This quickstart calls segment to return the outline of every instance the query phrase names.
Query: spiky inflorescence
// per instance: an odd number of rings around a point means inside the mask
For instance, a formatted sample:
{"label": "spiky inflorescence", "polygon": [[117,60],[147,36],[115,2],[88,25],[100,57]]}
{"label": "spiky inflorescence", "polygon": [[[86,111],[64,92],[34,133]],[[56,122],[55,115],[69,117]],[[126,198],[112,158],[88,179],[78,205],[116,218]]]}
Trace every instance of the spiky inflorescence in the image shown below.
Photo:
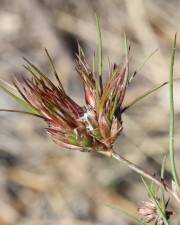
{"label": "spiky inflorescence", "polygon": [[47,131],[55,142],[61,146],[72,149],[77,149],[83,151],[110,151],[115,140],[121,131],[122,127],[121,113],[122,105],[128,83],[127,74],[127,61],[121,68],[114,63],[111,67],[109,79],[103,87],[101,78],[93,71],[89,68],[82,50],[79,46],[79,52],[77,59],[76,69],[83,82],[86,104],[85,106],[81,106],[74,102],[71,97],[67,95],[60,81],[54,66],[52,60],[47,51],[46,52],[51,64],[55,76],[58,82],[57,86],[42,72],[34,65],[30,61],[26,60],[25,68],[31,73],[32,77],[31,79],[26,78],[16,79],[14,83],[19,92],[26,102],[32,106],[44,119],[48,125]]}
{"label": "spiky inflorescence", "polygon": [[[158,211],[156,206],[152,200],[150,199],[148,200],[143,202],[142,208],[141,206],[138,210],[139,214],[142,218],[145,223],[155,222],[153,223],[156,225],[164,225],[163,219],[159,212]],[[169,219],[169,218],[173,213],[172,211],[168,211],[167,208],[168,202],[167,202],[164,214],[165,214],[166,218]],[[158,198],[157,200],[158,204],[160,201]]]}

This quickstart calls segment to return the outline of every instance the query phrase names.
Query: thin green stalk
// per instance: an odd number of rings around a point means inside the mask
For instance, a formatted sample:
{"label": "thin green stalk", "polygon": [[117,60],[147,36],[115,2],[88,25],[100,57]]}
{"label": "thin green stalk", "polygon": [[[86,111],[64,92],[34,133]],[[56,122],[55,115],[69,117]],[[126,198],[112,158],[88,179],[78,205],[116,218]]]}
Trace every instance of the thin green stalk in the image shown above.
{"label": "thin green stalk", "polygon": [[139,225],[148,225],[141,220],[137,218],[133,215],[132,215],[128,212],[121,208],[112,206],[111,205],[107,205],[108,207],[114,210],[119,211],[122,213],[134,222]]}
{"label": "thin green stalk", "polygon": [[[150,90],[146,91],[146,92],[135,99],[127,105],[122,108],[122,112],[126,111],[127,110],[131,107],[138,103],[138,102],[142,100],[146,97],[152,94],[164,86],[170,83],[167,81],[165,82],[161,83],[163,84],[158,85]],[[180,80],[180,78],[177,78],[173,79],[173,81],[177,81]]]}
{"label": "thin green stalk", "polygon": [[95,73],[95,52],[93,55],[92,66],[92,70],[94,76]]}
{"label": "thin green stalk", "polygon": [[159,49],[155,49],[151,54],[147,56],[140,66],[137,68],[129,78],[128,83],[132,83],[131,82],[136,75],[137,74],[138,74],[149,60],[158,50]]}
{"label": "thin green stalk", "polygon": [[60,80],[57,72],[55,66],[53,62],[53,60],[50,55],[47,49],[45,47],[45,52],[48,58],[53,71],[53,73],[56,78],[58,82],[58,83],[63,91],[64,91],[63,85],[62,84]]}
{"label": "thin green stalk", "polygon": [[44,119],[46,118],[38,114],[25,111],[20,110],[6,109],[0,109],[0,112],[8,112],[17,113],[29,115]]}
{"label": "thin green stalk", "polygon": [[[164,213],[166,209],[166,204],[165,199],[164,190],[165,189],[161,188],[161,202]],[[164,176],[166,161],[166,156],[164,156],[161,168],[161,178],[164,182]]]}
{"label": "thin green stalk", "polygon": [[99,38],[98,45],[98,62],[99,74],[99,78],[100,92],[101,95],[102,91],[102,87],[103,89],[102,84],[103,86],[102,81],[102,66],[103,68],[102,56],[103,52],[102,54],[102,37],[100,25],[100,19],[96,14],[96,23],[98,35],[98,40]]}
{"label": "thin green stalk", "polygon": [[176,168],[175,157],[174,141],[175,125],[174,105],[173,87],[174,68],[175,55],[176,49],[176,42],[177,34],[175,34],[172,51],[171,61],[170,65],[169,78],[169,105],[170,109],[169,118],[169,152],[171,164],[171,166],[173,178],[178,188],[179,186],[180,188],[180,183]]}
{"label": "thin green stalk", "polygon": [[128,82],[129,72],[129,66],[128,62],[129,58],[130,45],[128,45],[128,41],[127,38],[126,33],[124,33],[124,41],[125,55],[126,70],[125,81],[124,80],[125,85],[124,83],[125,86],[129,81]]}
{"label": "thin green stalk", "polygon": [[113,151],[107,153],[103,152],[98,152],[104,154],[106,154],[105,155],[113,158],[129,167],[129,168],[137,173],[142,176],[153,182],[153,183],[162,188],[167,192],[173,196],[179,203],[180,201],[180,200],[176,194],[177,193],[174,193],[169,185],[163,181],[159,177],[155,176],[137,165],[126,159]]}
{"label": "thin green stalk", "polygon": [[94,52],[93,57],[92,65],[93,71],[92,69],[95,81],[96,93],[96,103],[98,106],[99,100],[99,81],[96,77],[95,68],[95,54]]}
{"label": "thin green stalk", "polygon": [[156,198],[156,197],[153,192],[152,192],[150,187],[148,185],[143,178],[142,176],[142,178],[143,182],[150,197],[156,207],[156,208],[161,216],[162,220],[163,218],[164,225],[170,225],[166,217],[166,215],[163,211],[159,203]]}
{"label": "thin green stalk", "polygon": [[24,100],[19,93],[15,88],[15,87],[0,79],[0,89],[1,89],[5,92],[12,98],[20,105],[24,108],[30,112],[34,113],[35,114],[39,114],[37,110]]}

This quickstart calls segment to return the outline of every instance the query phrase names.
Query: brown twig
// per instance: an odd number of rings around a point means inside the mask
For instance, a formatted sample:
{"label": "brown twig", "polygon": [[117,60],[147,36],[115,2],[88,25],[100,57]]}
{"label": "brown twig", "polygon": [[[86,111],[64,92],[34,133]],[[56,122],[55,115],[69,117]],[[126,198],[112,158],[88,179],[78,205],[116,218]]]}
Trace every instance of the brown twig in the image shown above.
{"label": "brown twig", "polygon": [[[129,168],[137,173],[142,176],[153,182],[153,183],[162,188],[167,192],[170,194],[180,203],[180,199],[174,191],[173,193],[173,191],[169,184],[167,184],[164,180],[162,181],[160,177],[156,177],[147,171],[133,163],[125,158],[121,156],[115,152],[114,151],[110,151],[111,154],[110,155],[108,151],[107,155],[104,151],[104,154],[108,156],[113,158],[129,167]],[[100,153],[102,153],[101,151]]]}

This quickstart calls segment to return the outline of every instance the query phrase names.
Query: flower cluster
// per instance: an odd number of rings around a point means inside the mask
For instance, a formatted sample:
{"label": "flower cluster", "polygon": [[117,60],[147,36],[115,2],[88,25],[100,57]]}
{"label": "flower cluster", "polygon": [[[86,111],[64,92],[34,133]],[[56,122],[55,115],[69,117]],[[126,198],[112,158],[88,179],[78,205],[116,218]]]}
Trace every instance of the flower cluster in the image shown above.
{"label": "flower cluster", "polygon": [[[164,225],[163,219],[159,212],[158,213],[157,207],[152,200],[149,199],[149,200],[143,202],[143,206],[138,209],[139,214],[142,218],[145,223],[147,223],[154,222],[155,224],[156,225]],[[167,211],[169,210],[165,209],[165,216],[166,216],[168,220],[169,218],[173,213],[172,211]],[[158,204],[160,201],[158,198],[157,200]],[[166,206],[167,208],[167,205]]]}
{"label": "flower cluster", "polygon": [[121,67],[114,64],[111,65],[109,77],[108,81],[103,86],[102,74],[98,74],[89,68],[82,50],[79,46],[79,53],[77,56],[76,69],[83,82],[86,105],[82,107],[78,104],[66,93],[54,67],[52,60],[47,51],[46,52],[51,64],[53,71],[59,85],[55,85],[42,71],[29,61],[26,60],[25,68],[31,73],[32,77],[31,79],[27,78],[16,79],[14,83],[17,89],[25,101],[41,115],[48,125],[47,132],[56,143],[66,148],[77,149],[83,151],[110,151],[114,142],[119,134],[122,130],[121,110],[128,82],[127,75],[128,62],[126,61]]}

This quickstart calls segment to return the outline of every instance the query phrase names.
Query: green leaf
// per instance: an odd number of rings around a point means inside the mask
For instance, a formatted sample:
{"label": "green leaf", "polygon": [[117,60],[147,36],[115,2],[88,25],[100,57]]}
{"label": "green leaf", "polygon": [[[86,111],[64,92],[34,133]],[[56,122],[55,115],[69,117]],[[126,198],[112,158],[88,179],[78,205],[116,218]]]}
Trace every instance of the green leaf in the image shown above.
{"label": "green leaf", "polygon": [[124,34],[124,41],[125,55],[125,61],[126,59],[125,63],[126,67],[126,72],[124,85],[127,85],[128,81],[129,73],[129,63],[128,65],[129,57],[130,45],[128,44],[128,40],[125,32]]}
{"label": "green leaf", "polygon": [[45,49],[45,52],[48,58],[53,71],[53,73],[57,80],[62,90],[64,91],[63,85],[62,84],[60,80],[57,72],[55,66],[51,57],[47,49]]}
{"label": "green leaf", "polygon": [[175,123],[174,106],[173,86],[174,79],[173,81],[174,73],[174,65],[176,49],[176,42],[177,34],[175,34],[172,50],[171,61],[170,65],[169,78],[169,105],[170,109],[169,118],[169,152],[171,164],[172,175],[177,187],[180,187],[180,181],[177,172],[175,160],[175,154],[174,143]]}
{"label": "green leaf", "polygon": [[1,79],[0,80],[0,85],[1,89],[2,89],[7,92],[12,94],[20,98],[21,98],[21,96],[17,90],[13,85],[11,85],[5,81]]}
{"label": "green leaf", "polygon": [[146,225],[143,221],[130,214],[130,213],[119,207],[115,207],[113,206],[107,205],[108,207],[114,210],[119,211],[122,213],[134,222],[139,225]]}
{"label": "green leaf", "polygon": [[144,177],[141,177],[146,189],[148,193],[150,198],[153,202],[156,207],[156,208],[158,211],[158,212],[161,216],[163,220],[164,224],[165,225],[170,225],[167,219],[163,209],[162,210],[161,206],[157,200],[156,195],[152,192],[150,187],[145,181],[143,178]]}
{"label": "green leaf", "polygon": [[[161,188],[161,204],[164,211],[165,213],[166,205],[164,192],[164,188]],[[166,155],[163,159],[162,165],[161,168],[161,179],[164,180],[164,176],[166,161]]]}
{"label": "green leaf", "polygon": [[161,179],[164,179],[164,175],[166,162],[166,154],[163,159],[163,160],[161,168]]}
{"label": "green leaf", "polygon": [[102,51],[102,37],[100,25],[100,20],[99,16],[95,15],[96,17],[96,24],[98,35],[98,41],[99,39],[98,44],[98,59],[99,75],[99,83],[100,93],[102,93],[102,87],[103,89],[102,84],[103,86],[102,81],[102,67],[103,69],[102,54],[103,54]]}
{"label": "green leaf", "polygon": [[75,145],[79,145],[79,136],[77,132],[75,131],[73,132],[69,135],[67,139],[69,143]]}
{"label": "green leaf", "polygon": [[95,73],[95,53],[93,54],[92,65],[92,72],[94,76]]}
{"label": "green leaf", "polygon": [[0,79],[0,88],[16,101],[19,105],[23,106],[22,107],[30,112],[37,114],[39,114],[35,108],[33,107],[23,99],[19,93],[14,87],[14,86],[11,85],[4,81]]}
{"label": "green leaf", "polygon": [[29,115],[37,117],[44,119],[44,117],[38,114],[30,112],[18,110],[10,109],[0,109],[0,112],[8,112],[17,113]]}
{"label": "green leaf", "polygon": [[45,74],[36,66],[27,59],[25,58],[23,58],[28,65],[28,66],[25,65],[24,67],[35,77],[37,77],[36,72],[39,76],[39,77],[43,78],[46,82],[53,86],[54,86],[54,85],[50,79],[48,78],[46,74]]}
{"label": "green leaf", "polygon": [[84,137],[82,141],[82,146],[87,147],[92,147],[93,145],[93,143],[92,138],[88,137]]}
{"label": "green leaf", "polygon": [[129,77],[128,82],[129,84],[132,80],[142,69],[149,60],[158,50],[159,49],[155,49],[151,54],[147,56],[140,66],[135,70],[133,74]]}
{"label": "green leaf", "polygon": [[[151,89],[147,91],[146,92],[135,99],[126,106],[123,107],[122,112],[126,111],[127,110],[131,107],[133,106],[142,100],[146,97],[147,97],[155,92],[161,88],[169,83],[168,81],[164,82],[162,84],[158,85]],[[177,78],[173,79],[173,81],[177,81],[180,80],[180,78]]]}

